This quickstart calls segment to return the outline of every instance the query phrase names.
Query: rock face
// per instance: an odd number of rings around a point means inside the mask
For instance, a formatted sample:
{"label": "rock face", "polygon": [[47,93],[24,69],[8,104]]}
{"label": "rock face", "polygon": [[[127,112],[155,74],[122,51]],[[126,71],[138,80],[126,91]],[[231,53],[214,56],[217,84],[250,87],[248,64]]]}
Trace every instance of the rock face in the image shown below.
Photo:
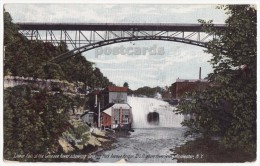
{"label": "rock face", "polygon": [[92,128],[90,131],[84,132],[84,134],[82,134],[82,138],[85,133],[86,134],[88,135],[88,140],[83,144],[77,142],[78,140],[74,138],[73,137],[72,135],[67,132],[64,133],[62,138],[59,139],[59,143],[62,148],[63,152],[66,153],[78,151],[84,150],[83,151],[88,153],[92,152],[96,150],[100,147],[107,146],[109,143],[110,141],[112,144],[112,140],[108,139],[110,138],[106,136],[106,132],[104,131],[102,131],[96,128]]}
{"label": "rock face", "polygon": [[17,86],[18,85],[26,84],[30,84],[36,87],[49,89],[48,90],[50,91],[61,90],[61,91],[74,94],[78,92],[78,90],[76,90],[80,87],[83,87],[84,84],[81,82],[77,83],[80,84],[77,86],[65,80],[51,79],[41,79],[39,78],[35,79],[31,77],[27,77],[11,76],[5,76],[4,79],[4,88]]}

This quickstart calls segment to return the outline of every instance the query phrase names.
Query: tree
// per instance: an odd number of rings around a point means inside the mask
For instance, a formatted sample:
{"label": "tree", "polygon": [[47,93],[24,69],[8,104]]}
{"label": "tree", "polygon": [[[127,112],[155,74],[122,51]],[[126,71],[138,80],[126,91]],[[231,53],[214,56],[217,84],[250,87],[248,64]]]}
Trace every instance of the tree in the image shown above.
{"label": "tree", "polygon": [[129,84],[126,82],[124,82],[123,87],[125,87],[129,88]]}
{"label": "tree", "polygon": [[[4,158],[7,160],[20,160],[13,158],[15,154],[50,154],[56,152],[59,146],[58,139],[64,131],[71,127],[69,123],[69,118],[66,112],[74,105],[84,105],[85,100],[78,96],[74,97],[68,97],[61,93],[53,95],[43,89],[33,88],[28,85],[22,85],[11,88],[6,88],[4,92]],[[73,83],[83,82],[86,86],[93,83],[93,86],[103,87],[109,84],[113,84],[104,76],[98,68],[95,69],[92,67],[93,63],[88,61],[82,55],[78,55],[60,63],[56,63],[49,61],[54,57],[68,51],[66,44],[62,42],[59,46],[55,46],[51,43],[44,43],[40,41],[30,41],[24,36],[18,32],[18,27],[13,23],[10,14],[4,11],[4,44],[6,48],[4,66],[4,75],[8,75],[49,79],[53,79],[66,80]],[[77,133],[79,136],[84,128],[80,127]],[[85,134],[83,141],[87,138]],[[23,161],[28,159],[20,159]]]}
{"label": "tree", "polygon": [[155,97],[157,93],[162,94],[163,90],[163,88],[156,86],[158,87],[153,87],[153,88],[146,86],[139,88],[138,89],[133,91],[134,95],[140,96],[145,95],[143,96],[151,97],[151,98]]}
{"label": "tree", "polygon": [[68,114],[67,116],[66,112],[70,107],[71,99],[61,94],[53,95],[49,94],[45,91],[41,90],[38,92],[33,92],[30,86],[23,85],[5,89],[4,106],[4,158],[7,160],[31,160],[26,158],[20,159],[14,158],[15,154],[22,155],[30,154],[34,155],[39,154],[45,154],[57,152],[59,146],[58,141],[59,137],[61,137],[62,133],[70,127]]}
{"label": "tree", "polygon": [[95,87],[104,87],[113,83],[110,82],[108,78],[104,77],[101,71],[97,68],[93,68],[93,63],[88,61],[85,57],[80,54],[72,57],[63,62],[59,63],[50,62],[51,59],[63,53],[68,51],[67,45],[63,42],[60,43],[59,46],[55,46],[51,43],[46,43],[39,41],[30,41],[24,36],[18,32],[18,28],[16,24],[12,23],[12,19],[10,14],[5,11],[4,14],[4,45],[6,46],[5,53],[4,71],[4,75],[9,75],[18,76],[39,78],[48,79],[53,79],[66,80],[73,83],[83,82],[85,86],[84,89],[88,86]]}
{"label": "tree", "polygon": [[193,114],[195,118],[185,121],[182,123],[190,128],[188,134],[195,133],[201,133],[206,137],[216,136],[220,138],[220,142],[228,148],[238,148],[251,154],[255,155],[256,149],[256,54],[256,9],[248,5],[227,5],[218,7],[225,10],[229,17],[226,21],[226,29],[215,29],[211,21],[207,22],[199,19],[207,33],[215,33],[219,38],[214,39],[210,42],[206,51],[213,56],[210,62],[213,66],[214,72],[209,75],[209,80],[213,86],[201,93],[197,92],[192,94],[192,101],[184,101],[179,108],[179,112]]}

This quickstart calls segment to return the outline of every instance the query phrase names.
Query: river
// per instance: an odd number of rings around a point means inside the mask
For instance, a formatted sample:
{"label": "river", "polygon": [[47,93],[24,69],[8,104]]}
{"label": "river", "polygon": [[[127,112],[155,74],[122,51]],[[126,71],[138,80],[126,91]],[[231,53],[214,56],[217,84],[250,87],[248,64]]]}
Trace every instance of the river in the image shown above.
{"label": "river", "polygon": [[126,162],[151,163],[163,163],[178,162],[174,158],[173,153],[170,149],[183,144],[189,139],[184,137],[185,128],[181,127],[169,128],[155,128],[149,128],[137,129],[128,136],[122,138],[118,138],[118,141],[114,144],[112,149],[95,154],[90,157],[97,162],[116,162],[122,159],[126,159]]}
{"label": "river", "polygon": [[[133,121],[133,125],[134,131],[129,136],[118,138],[112,149],[95,154],[90,157],[95,161],[100,162],[115,162],[121,159],[124,159],[128,162],[161,162],[159,163],[168,162],[176,162],[172,154],[174,153],[169,150],[175,147],[183,144],[189,139],[184,137],[185,128],[181,127],[181,123],[184,119],[182,115],[178,115],[173,112],[175,108],[170,105],[166,102],[156,99],[152,98],[132,97],[128,97],[128,104],[132,107]],[[149,123],[148,118],[148,114],[157,112],[156,113],[160,116],[153,119],[157,121],[156,123]]]}
{"label": "river", "polygon": [[114,143],[111,149],[98,152],[89,156],[91,161],[105,163],[112,163],[123,159],[127,162],[132,163],[165,163],[188,162],[236,162],[255,161],[255,155],[250,155],[234,149],[227,151],[226,147],[221,146],[217,141],[213,140],[194,137],[184,137],[184,133],[188,128],[182,127],[181,123],[184,119],[183,115],[178,115],[172,110],[176,109],[164,101],[152,98],[128,97],[128,102],[132,107],[134,132],[126,136],[117,138],[117,142]]}

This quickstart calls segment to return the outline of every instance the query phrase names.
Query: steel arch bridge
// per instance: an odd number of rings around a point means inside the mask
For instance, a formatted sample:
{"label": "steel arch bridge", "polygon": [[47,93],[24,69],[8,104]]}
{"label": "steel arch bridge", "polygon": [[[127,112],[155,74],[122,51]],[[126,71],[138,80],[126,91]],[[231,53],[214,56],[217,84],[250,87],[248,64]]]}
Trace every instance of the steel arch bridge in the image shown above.
{"label": "steel arch bridge", "polygon": [[[120,24],[116,23],[89,23],[85,24],[49,23],[18,23],[19,32],[26,36],[29,40],[33,40],[53,43],[54,45],[58,45],[62,42],[72,46],[71,50],[58,56],[50,61],[59,62],[76,55],[96,48],[112,44],[124,42],[128,42],[142,40],[157,40],[170,41],[184,43],[198,46],[206,48],[209,41],[217,37],[215,34],[209,34],[205,33],[203,29],[201,24],[172,24],[132,23],[124,23]],[[214,24],[213,26],[218,29],[224,29],[226,25],[222,24]]]}

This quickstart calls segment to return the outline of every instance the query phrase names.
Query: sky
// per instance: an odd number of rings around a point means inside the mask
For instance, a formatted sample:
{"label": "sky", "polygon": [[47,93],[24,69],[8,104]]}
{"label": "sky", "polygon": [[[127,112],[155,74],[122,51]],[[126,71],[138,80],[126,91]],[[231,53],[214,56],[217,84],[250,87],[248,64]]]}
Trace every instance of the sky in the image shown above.
{"label": "sky", "polygon": [[[143,55],[132,55],[128,54],[108,55],[103,54],[96,57],[97,49],[83,53],[87,60],[95,63],[95,67],[99,67],[102,73],[118,86],[122,86],[124,82],[128,82],[130,89],[136,89],[145,86],[153,87],[158,86],[164,87],[169,86],[176,81],[177,78],[184,79],[197,79],[199,76],[199,67],[202,67],[202,79],[214,70],[208,62],[212,56],[204,52],[205,48],[176,42],[158,41],[136,41],[134,42],[120,43],[102,47],[102,49],[119,47],[121,46],[126,48],[131,47],[135,48],[154,47],[164,49],[164,55],[152,55],[148,53]],[[4,4],[5,10],[11,14],[14,22],[37,22],[60,23],[198,23],[198,19],[211,20],[217,24],[223,24],[227,17],[228,17],[223,10],[216,9],[216,5],[187,5],[165,4],[90,4]]]}

